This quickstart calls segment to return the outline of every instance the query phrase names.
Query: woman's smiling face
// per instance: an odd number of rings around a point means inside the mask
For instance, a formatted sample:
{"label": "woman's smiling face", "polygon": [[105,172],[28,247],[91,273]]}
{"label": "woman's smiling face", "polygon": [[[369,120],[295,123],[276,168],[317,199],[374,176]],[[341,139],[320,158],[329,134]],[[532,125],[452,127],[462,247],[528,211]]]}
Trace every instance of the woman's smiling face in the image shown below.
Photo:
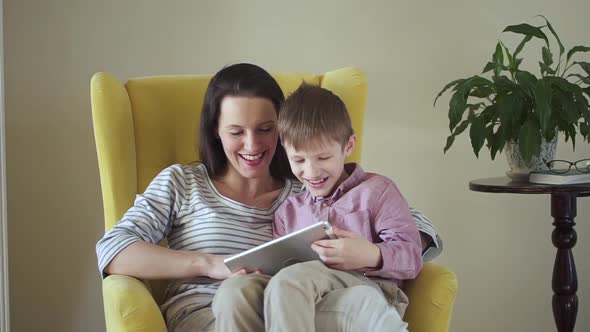
{"label": "woman's smiling face", "polygon": [[272,102],[266,98],[239,96],[227,96],[221,101],[217,132],[221,141],[226,156],[228,160],[228,171],[234,170],[245,178],[256,178],[270,175],[269,167],[274,155],[278,141],[277,118],[277,113]]}

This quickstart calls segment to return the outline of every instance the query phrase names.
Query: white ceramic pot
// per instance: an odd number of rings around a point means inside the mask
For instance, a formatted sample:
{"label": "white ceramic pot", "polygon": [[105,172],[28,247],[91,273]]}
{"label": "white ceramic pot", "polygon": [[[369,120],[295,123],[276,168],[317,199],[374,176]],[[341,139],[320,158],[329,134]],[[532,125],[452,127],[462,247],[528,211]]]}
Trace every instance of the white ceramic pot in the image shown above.
{"label": "white ceramic pot", "polygon": [[528,181],[528,177],[530,172],[541,170],[547,170],[548,168],[544,162],[554,159],[557,143],[557,133],[551,142],[543,141],[541,145],[541,151],[539,156],[533,157],[529,163],[525,163],[520,152],[519,147],[517,142],[507,142],[504,150],[510,169],[510,170],[505,173],[514,180],[524,180]]}

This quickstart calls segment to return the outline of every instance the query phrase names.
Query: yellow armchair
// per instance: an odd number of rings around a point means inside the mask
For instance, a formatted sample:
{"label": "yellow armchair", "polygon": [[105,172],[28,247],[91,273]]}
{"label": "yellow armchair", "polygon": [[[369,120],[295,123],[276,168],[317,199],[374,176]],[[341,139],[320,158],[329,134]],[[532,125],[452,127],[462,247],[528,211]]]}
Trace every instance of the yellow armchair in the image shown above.
{"label": "yellow armchair", "polygon": [[[96,73],[91,80],[92,115],[99,166],[105,219],[105,230],[110,229],[132,205],[136,194],[143,192],[152,179],[164,168],[175,163],[187,164],[197,160],[198,126],[205,92],[210,76],[166,76],[129,79],[125,85],[108,73]],[[166,332],[166,327],[159,306],[164,283],[144,283],[128,276],[112,275],[102,281],[105,317],[107,330],[113,332]],[[455,275],[445,267],[428,263],[417,279],[407,283],[406,289],[410,302],[405,317],[411,332],[448,332],[457,286]],[[350,161],[360,161],[367,87],[366,78],[363,72],[355,68],[345,68],[319,75],[302,73],[281,73],[273,74],[286,95],[294,91],[303,80],[329,89],[341,97],[348,108],[359,143]]]}

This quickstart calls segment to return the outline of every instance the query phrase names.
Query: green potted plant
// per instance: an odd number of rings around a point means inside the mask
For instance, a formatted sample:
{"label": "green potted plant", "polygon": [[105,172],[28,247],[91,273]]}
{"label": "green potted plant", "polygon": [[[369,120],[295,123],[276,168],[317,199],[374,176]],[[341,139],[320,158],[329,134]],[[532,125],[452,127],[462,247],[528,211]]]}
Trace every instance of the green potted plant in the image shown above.
{"label": "green potted plant", "polygon": [[[522,163],[531,170],[543,168],[543,159],[553,157],[557,133],[564,133],[566,143],[570,139],[575,150],[575,137],[579,133],[585,142],[590,142],[590,62],[574,61],[576,53],[590,52],[590,47],[576,46],[566,51],[559,37],[550,23],[545,17],[539,16],[545,23],[540,26],[521,24],[508,26],[502,31],[519,34],[525,36],[512,52],[501,40],[497,44],[490,61],[485,65],[482,74],[466,78],[454,80],[446,85],[435,98],[434,105],[440,96],[451,88],[452,94],[450,100],[448,113],[450,134],[447,139],[444,151],[446,153],[456,138],[469,127],[469,134],[473,150],[477,158],[484,144],[489,148],[492,159],[505,149],[514,148],[510,154],[520,153]],[[540,39],[543,45],[540,50],[539,76],[521,68],[522,59],[521,52],[527,43],[533,39]],[[552,48],[549,41],[548,34],[554,39]],[[549,146],[549,152],[543,151],[543,146]],[[485,73],[489,78],[481,76]],[[513,169],[519,167],[511,165]]]}

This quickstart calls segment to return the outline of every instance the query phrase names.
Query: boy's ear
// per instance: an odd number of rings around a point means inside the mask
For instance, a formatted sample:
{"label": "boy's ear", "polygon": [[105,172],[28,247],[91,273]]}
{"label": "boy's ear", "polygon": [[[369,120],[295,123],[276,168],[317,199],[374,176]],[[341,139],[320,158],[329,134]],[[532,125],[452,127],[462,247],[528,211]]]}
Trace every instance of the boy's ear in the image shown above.
{"label": "boy's ear", "polygon": [[357,139],[355,134],[352,134],[349,138],[349,139],[344,148],[344,151],[345,157],[349,157],[353,152],[357,142]]}

